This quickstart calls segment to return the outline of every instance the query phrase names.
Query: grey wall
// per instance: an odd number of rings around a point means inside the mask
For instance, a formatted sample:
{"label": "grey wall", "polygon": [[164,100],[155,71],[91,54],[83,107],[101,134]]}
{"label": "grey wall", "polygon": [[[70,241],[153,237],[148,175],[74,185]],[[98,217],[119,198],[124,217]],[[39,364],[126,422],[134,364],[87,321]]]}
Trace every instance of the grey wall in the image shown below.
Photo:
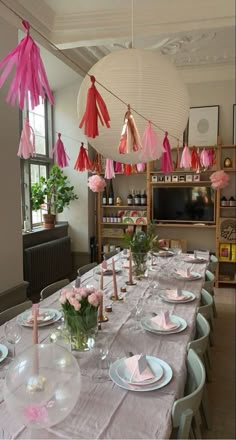
{"label": "grey wall", "polygon": [[[1,190],[0,197],[1,210],[0,221],[0,292],[11,288],[21,283],[23,279],[22,254],[21,206],[20,169],[20,161],[17,155],[19,140],[19,112],[16,107],[12,107],[5,102],[9,82],[0,91],[0,141],[1,155],[0,186]],[[18,31],[0,18],[0,60],[12,49],[18,44]]]}

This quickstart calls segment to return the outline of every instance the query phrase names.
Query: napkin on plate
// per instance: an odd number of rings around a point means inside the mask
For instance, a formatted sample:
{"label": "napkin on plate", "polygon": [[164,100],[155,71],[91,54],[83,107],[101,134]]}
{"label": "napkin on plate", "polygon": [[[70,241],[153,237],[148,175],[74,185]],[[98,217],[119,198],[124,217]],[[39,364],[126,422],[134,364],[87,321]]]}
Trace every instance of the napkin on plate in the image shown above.
{"label": "napkin on plate", "polygon": [[125,364],[131,375],[131,379],[130,381],[140,382],[140,383],[154,378],[155,377],[151,369],[147,364],[147,366],[143,372],[140,375],[138,362],[142,354],[139,354],[125,359]]}
{"label": "napkin on plate", "polygon": [[[44,322],[45,318],[46,315],[47,317],[47,313],[43,312],[42,314],[42,312],[38,312],[37,318],[37,322],[39,323]],[[34,316],[32,315],[30,315],[27,320],[27,323],[33,324],[34,318]]]}
{"label": "napkin on plate", "polygon": [[152,323],[156,324],[157,325],[164,330],[169,330],[173,329],[177,327],[177,325],[172,322],[170,318],[169,311],[164,311],[166,312],[162,312],[158,315],[152,318],[151,319]]}
{"label": "napkin on plate", "polygon": [[177,300],[181,300],[186,299],[186,296],[181,293],[183,292],[179,289],[167,289],[166,291],[166,295],[172,299]]}

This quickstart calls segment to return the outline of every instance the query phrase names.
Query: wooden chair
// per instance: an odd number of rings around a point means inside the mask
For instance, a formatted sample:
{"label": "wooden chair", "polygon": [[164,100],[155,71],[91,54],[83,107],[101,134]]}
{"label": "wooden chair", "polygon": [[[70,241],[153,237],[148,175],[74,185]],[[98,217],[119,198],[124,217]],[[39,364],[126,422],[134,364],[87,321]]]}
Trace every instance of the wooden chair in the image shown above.
{"label": "wooden chair", "polygon": [[32,302],[29,300],[27,300],[27,301],[12,307],[0,313],[0,325],[2,325],[6,322],[12,319],[18,315],[22,313],[26,310],[32,307]]}
{"label": "wooden chair", "polygon": [[[197,353],[204,365],[206,373],[206,377],[209,382],[211,379],[211,367],[209,353],[210,348],[209,345],[209,341],[210,327],[208,322],[201,313],[198,313],[196,320],[196,335],[195,339],[190,342],[187,347],[187,350],[192,349]],[[209,409],[208,396],[206,386],[205,386],[203,391],[203,395],[201,405],[201,409],[204,421],[207,429],[211,429],[211,421]]]}
{"label": "wooden chair", "polygon": [[96,262],[92,262],[94,263],[90,263],[81,267],[77,270],[77,272],[80,277],[82,276],[89,271],[96,267],[98,263]]}
{"label": "wooden chair", "polygon": [[60,280],[47,286],[43,289],[42,290],[40,294],[40,300],[46,299],[46,298],[50,296],[54,293],[61,289],[70,283],[69,279],[62,279],[64,280]]}
{"label": "wooden chair", "polygon": [[104,259],[105,261],[117,255],[119,253],[117,251],[114,251],[104,254]]}
{"label": "wooden chair", "polygon": [[211,329],[209,336],[210,345],[212,346],[214,345],[213,334],[214,328],[213,309],[213,298],[208,291],[207,291],[203,288],[202,287],[201,294],[201,304],[199,308],[198,307],[198,312],[202,314],[207,320],[208,321],[210,326],[210,331]]}
{"label": "wooden chair", "polygon": [[216,308],[214,297],[214,290],[215,276],[210,270],[206,270],[205,276],[205,280],[203,286],[203,287],[206,291],[212,295],[213,299],[213,316],[216,317],[217,317],[217,313]]}
{"label": "wooden chair", "polygon": [[197,421],[205,383],[205,370],[202,362],[193,349],[189,349],[187,357],[187,379],[185,396],[182,398],[175,401],[172,408],[172,419],[173,429],[171,438],[184,439],[189,439],[190,437],[191,428],[193,427],[196,434],[197,434],[197,438],[200,438],[198,424],[197,426]]}

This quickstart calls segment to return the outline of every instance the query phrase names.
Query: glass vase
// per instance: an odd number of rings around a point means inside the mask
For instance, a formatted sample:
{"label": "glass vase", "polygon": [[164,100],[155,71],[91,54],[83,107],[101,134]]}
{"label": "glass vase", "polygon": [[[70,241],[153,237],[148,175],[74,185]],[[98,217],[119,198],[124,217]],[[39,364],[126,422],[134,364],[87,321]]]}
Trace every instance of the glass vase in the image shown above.
{"label": "glass vase", "polygon": [[70,338],[71,348],[72,351],[78,351],[82,352],[91,350],[94,346],[96,336],[98,329],[97,310],[93,310],[91,313],[80,316],[79,314],[68,312],[64,312],[65,321],[65,325],[67,330],[67,334],[68,334]]}
{"label": "glass vase", "polygon": [[137,279],[141,279],[147,277],[147,273],[148,267],[147,268],[148,258],[148,254],[143,252],[137,253],[132,252],[132,256],[134,264],[133,271],[134,275]]}

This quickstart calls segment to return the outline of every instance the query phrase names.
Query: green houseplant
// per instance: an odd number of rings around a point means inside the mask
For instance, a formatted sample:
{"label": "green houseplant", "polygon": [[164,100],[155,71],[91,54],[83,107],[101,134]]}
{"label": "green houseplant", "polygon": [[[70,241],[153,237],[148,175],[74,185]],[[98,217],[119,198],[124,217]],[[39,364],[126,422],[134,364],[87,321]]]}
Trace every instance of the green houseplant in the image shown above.
{"label": "green houseplant", "polygon": [[78,196],[74,192],[74,186],[69,185],[68,177],[64,175],[63,171],[56,165],[54,165],[51,170],[48,178],[40,177],[39,182],[32,185],[31,190],[31,194],[32,208],[36,211],[42,208],[43,204],[47,210],[47,214],[43,214],[44,223],[44,227],[50,229],[54,227],[57,213],[62,213],[65,207],[68,207],[72,200],[78,199]]}

